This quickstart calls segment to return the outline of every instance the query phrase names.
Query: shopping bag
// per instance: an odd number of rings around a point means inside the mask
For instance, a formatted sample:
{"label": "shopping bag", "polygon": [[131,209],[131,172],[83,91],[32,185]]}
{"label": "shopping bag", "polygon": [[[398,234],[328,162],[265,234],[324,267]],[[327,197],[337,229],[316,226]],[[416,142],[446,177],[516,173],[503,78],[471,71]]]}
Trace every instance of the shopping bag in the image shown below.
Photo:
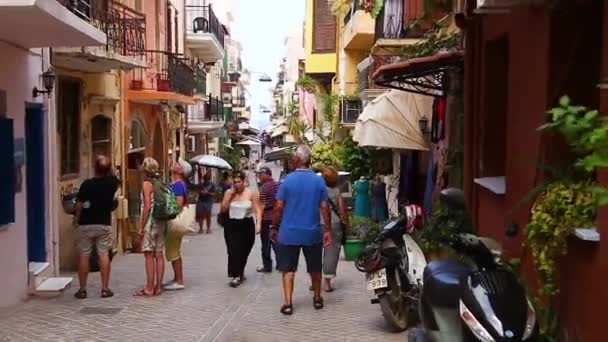
{"label": "shopping bag", "polygon": [[193,226],[195,219],[195,207],[190,205],[183,208],[180,214],[174,219],[169,222],[168,229],[172,231],[172,232],[176,232],[182,234],[186,234],[192,232],[196,232]]}

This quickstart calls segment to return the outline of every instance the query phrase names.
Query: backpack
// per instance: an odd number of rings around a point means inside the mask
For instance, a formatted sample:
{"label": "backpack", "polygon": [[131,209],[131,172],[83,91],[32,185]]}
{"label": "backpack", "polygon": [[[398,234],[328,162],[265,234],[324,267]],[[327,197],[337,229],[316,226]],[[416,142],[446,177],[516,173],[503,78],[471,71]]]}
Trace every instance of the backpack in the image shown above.
{"label": "backpack", "polygon": [[180,212],[180,209],[177,203],[175,194],[171,188],[157,179],[153,179],[154,191],[153,195],[154,197],[154,201],[152,215],[155,220],[164,221],[168,221],[172,220],[178,216]]}

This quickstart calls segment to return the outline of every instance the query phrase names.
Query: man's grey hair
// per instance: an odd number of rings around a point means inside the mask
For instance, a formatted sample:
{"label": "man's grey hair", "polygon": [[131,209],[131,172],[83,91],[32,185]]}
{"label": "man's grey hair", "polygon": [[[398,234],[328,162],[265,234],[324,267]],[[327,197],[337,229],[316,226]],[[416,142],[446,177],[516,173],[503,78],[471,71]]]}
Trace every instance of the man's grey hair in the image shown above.
{"label": "man's grey hair", "polygon": [[306,165],[310,165],[311,159],[311,150],[309,146],[305,145],[299,145],[295,152],[295,156],[300,160],[300,162]]}

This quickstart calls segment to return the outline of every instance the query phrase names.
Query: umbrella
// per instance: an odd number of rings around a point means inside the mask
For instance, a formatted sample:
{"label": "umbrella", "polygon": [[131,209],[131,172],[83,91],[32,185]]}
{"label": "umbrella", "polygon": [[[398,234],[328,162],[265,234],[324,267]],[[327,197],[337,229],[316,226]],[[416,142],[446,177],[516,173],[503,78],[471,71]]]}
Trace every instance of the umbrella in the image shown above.
{"label": "umbrella", "polygon": [[221,169],[233,170],[230,164],[223,159],[219,157],[210,155],[200,155],[193,157],[190,161],[191,163],[196,164],[203,166]]}
{"label": "umbrella", "polygon": [[257,146],[261,145],[260,143],[252,140],[247,140],[237,143],[237,145],[244,145],[253,146]]}

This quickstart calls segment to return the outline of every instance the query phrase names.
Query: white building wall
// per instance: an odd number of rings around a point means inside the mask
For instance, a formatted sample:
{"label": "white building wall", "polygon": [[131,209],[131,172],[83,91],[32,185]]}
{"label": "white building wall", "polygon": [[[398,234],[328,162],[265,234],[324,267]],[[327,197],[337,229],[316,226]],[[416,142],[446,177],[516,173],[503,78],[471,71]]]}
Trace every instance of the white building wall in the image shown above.
{"label": "white building wall", "polygon": [[0,48],[2,59],[0,66],[0,89],[6,91],[7,109],[7,117],[14,120],[14,133],[15,139],[25,137],[25,119],[26,103],[44,103],[45,158],[48,162],[39,171],[44,173],[45,183],[45,191],[41,193],[40,189],[26,189],[26,167],[41,167],[37,165],[25,165],[21,171],[23,177],[22,188],[15,196],[15,204],[16,210],[15,223],[7,226],[0,226],[0,274],[2,274],[2,291],[0,291],[0,307],[11,306],[26,298],[28,286],[27,226],[26,199],[27,195],[33,196],[38,195],[45,196],[46,249],[47,259],[54,274],[58,273],[57,232],[57,217],[56,212],[60,209],[56,196],[57,192],[57,171],[58,157],[56,147],[56,119],[54,102],[41,95],[35,99],[32,98],[32,89],[36,86],[42,88],[41,74],[49,68],[49,49],[34,49],[28,50],[5,43],[0,41]]}

